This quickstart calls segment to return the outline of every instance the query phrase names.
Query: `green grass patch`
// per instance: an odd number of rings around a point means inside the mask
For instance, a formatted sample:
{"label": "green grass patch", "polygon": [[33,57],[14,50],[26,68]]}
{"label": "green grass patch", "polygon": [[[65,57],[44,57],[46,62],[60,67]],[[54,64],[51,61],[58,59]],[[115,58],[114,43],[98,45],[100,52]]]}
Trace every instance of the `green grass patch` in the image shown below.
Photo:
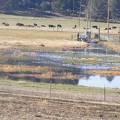
{"label": "green grass patch", "polygon": [[[63,56],[76,58],[80,58],[80,60],[68,60],[65,62],[69,62],[73,63],[71,62],[75,63],[73,62],[79,63],[80,62],[85,62],[85,63],[92,58],[97,60],[105,63],[106,62],[116,63],[120,63],[120,57],[117,57],[113,56],[115,57],[111,56],[100,56],[90,55],[92,54],[88,55],[80,54],[75,54],[72,53],[68,54],[64,54]],[[81,60],[82,57],[84,60],[84,61]],[[86,60],[85,61],[85,59],[86,59]],[[91,63],[91,62],[90,61],[90,63]],[[95,61],[95,63],[96,63],[96,62]]]}
{"label": "green grass patch", "polygon": [[[48,83],[40,83],[32,82],[24,80],[15,81],[13,80],[1,78],[0,81],[0,85],[13,86],[24,88],[28,88],[42,90],[40,89],[45,90],[49,90],[50,88],[50,84]],[[74,92],[89,93],[103,93],[104,91],[104,89],[103,88],[87,87],[74,85],[60,84],[51,84],[52,91],[53,90],[63,91],[70,92]],[[118,89],[116,89],[106,88],[107,92],[108,93],[112,94],[116,94],[120,93],[120,90]]]}
{"label": "green grass patch", "polygon": [[98,64],[103,63],[103,61],[99,59],[93,58],[82,58],[80,59],[74,59],[68,60],[64,60],[65,63],[78,64],[78,63],[89,64]]}

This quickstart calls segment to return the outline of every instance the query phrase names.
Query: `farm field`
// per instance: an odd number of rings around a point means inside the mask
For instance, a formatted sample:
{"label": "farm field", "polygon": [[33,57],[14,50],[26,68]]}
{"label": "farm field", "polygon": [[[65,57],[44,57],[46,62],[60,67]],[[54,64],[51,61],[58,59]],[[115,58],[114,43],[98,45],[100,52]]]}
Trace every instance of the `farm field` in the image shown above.
{"label": "farm field", "polygon": [[[16,119],[25,120],[23,119],[30,120],[80,120],[99,120],[103,119],[108,120],[120,120],[120,68],[120,59],[119,40],[114,41],[98,41],[98,43],[88,43],[81,41],[77,41],[76,38],[77,32],[79,31],[78,22],[78,18],[68,18],[70,17],[62,18],[51,17],[49,18],[38,18],[8,15],[0,14],[0,109],[2,109],[0,113],[0,119],[7,120],[9,117],[12,120]],[[93,22],[92,25],[97,25],[101,27],[101,32],[103,36],[106,35],[107,31],[103,29],[107,27],[106,23],[98,22]],[[111,27],[116,26],[118,28],[110,30],[110,34],[114,35],[118,34],[120,24],[111,23]],[[86,21],[82,17],[80,33],[83,33],[86,25]],[[33,27],[20,26],[16,26],[17,23],[22,23],[25,25],[31,25],[36,24],[38,25]],[[50,24],[57,26],[57,24],[62,25],[62,28],[49,28]],[[2,22],[9,24],[9,26],[5,26]],[[74,28],[75,24],[78,27]],[[40,26],[44,24],[44,27]],[[93,28],[92,30],[96,32]]]}

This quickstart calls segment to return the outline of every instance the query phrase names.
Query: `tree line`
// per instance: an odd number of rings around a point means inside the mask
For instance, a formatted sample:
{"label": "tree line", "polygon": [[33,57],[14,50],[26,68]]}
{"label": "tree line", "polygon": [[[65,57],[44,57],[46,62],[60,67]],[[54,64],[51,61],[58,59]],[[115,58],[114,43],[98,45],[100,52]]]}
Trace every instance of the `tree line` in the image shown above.
{"label": "tree line", "polygon": [[[82,16],[86,16],[87,12],[88,13],[90,5],[90,0],[4,0],[0,0],[0,9],[5,10],[28,10],[33,9],[31,10],[36,10],[44,12],[47,11],[55,13],[59,13],[65,15],[71,15],[78,16],[78,15]],[[97,19],[101,19],[105,20],[107,17],[107,13],[108,3],[107,5],[108,0],[91,0],[92,1],[91,12],[91,17],[96,20]],[[113,19],[120,19],[120,0],[109,0],[110,2],[110,6],[109,4],[110,10],[110,18]]]}

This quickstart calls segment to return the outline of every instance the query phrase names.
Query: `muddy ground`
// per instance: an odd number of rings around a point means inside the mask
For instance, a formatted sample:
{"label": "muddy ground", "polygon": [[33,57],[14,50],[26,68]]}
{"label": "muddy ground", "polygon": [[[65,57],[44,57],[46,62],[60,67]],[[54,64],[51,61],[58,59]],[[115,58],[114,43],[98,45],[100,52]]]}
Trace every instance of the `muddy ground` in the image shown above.
{"label": "muddy ground", "polygon": [[[90,97],[85,94],[76,93],[62,92],[52,91],[51,98],[49,95],[49,91],[32,90],[32,89],[9,86],[0,85],[0,120],[119,120],[120,118],[120,106],[119,102],[117,103],[114,98],[109,97],[108,99],[112,98],[111,99],[111,101],[107,102],[103,102],[103,96],[97,94]],[[97,103],[95,100],[94,102],[94,97],[98,97]],[[117,99],[118,101],[119,99],[119,95]]]}

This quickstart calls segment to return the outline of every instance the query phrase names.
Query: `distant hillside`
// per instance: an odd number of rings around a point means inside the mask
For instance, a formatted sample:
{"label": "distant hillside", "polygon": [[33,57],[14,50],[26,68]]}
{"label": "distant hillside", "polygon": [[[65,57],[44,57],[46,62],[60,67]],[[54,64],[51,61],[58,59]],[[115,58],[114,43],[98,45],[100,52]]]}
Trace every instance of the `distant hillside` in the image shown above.
{"label": "distant hillside", "polygon": [[[87,10],[89,8],[90,4],[90,0],[0,0],[0,10],[1,12],[18,14],[27,15],[37,16],[41,16],[58,15],[56,16],[64,15],[79,16],[77,15],[84,16],[88,13]],[[103,19],[105,20],[107,16],[107,0],[92,0],[93,4],[92,5],[92,18],[95,19]],[[120,0],[110,0],[110,17],[113,19],[120,19]],[[81,14],[80,12],[81,9]]]}

